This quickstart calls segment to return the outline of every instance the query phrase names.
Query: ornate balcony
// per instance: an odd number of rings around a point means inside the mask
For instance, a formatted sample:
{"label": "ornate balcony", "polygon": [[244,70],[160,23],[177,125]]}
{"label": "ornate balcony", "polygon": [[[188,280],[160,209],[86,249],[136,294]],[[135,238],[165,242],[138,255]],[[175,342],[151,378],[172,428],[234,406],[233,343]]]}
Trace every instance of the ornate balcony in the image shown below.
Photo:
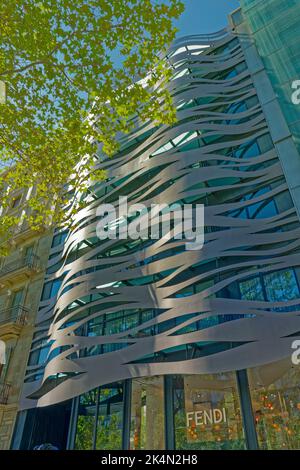
{"label": "ornate balcony", "polygon": [[38,256],[31,254],[33,255],[28,256],[12,261],[7,260],[4,264],[0,269],[0,284],[3,287],[10,284],[10,281],[22,280],[22,279],[30,277],[31,275],[40,271],[41,267],[40,259]]}
{"label": "ornate balcony", "polygon": [[28,321],[29,310],[20,305],[4,310],[0,310],[0,339],[8,339],[14,337],[18,337],[24,325],[26,325]]}
{"label": "ornate balcony", "polygon": [[8,401],[10,390],[11,388],[11,384],[4,382],[0,382],[0,404],[2,405],[6,405]]}

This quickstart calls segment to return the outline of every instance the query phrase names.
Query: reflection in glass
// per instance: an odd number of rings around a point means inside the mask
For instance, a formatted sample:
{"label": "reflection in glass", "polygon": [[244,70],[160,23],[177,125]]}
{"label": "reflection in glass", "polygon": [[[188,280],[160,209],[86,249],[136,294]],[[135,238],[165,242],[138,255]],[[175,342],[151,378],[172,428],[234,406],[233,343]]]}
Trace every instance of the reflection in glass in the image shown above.
{"label": "reflection in glass", "polygon": [[117,450],[122,449],[123,399],[123,382],[118,382],[111,385],[103,386],[81,395],[79,405],[76,431],[75,442],[75,449],[82,450],[98,449],[103,450]]}
{"label": "reflection in glass", "polygon": [[122,449],[122,431],[123,409],[123,387],[122,383],[117,383],[110,386],[104,386],[99,388],[99,403],[97,424],[96,445],[96,449],[105,450],[117,450]]}
{"label": "reflection in glass", "polygon": [[175,435],[176,449],[244,449],[245,445],[237,386],[234,373],[223,373],[212,375],[196,375],[176,376],[173,380],[174,408]]}
{"label": "reflection in glass", "polygon": [[254,277],[256,278],[249,279],[240,283],[239,285],[241,294],[241,298],[247,300],[264,300],[262,285],[259,277]]}
{"label": "reflection in glass", "polygon": [[131,418],[130,441],[130,449],[143,449],[150,450],[154,449],[159,450],[165,448],[164,439],[164,401],[163,378],[161,375],[160,377],[150,377],[135,379],[132,382]]}
{"label": "reflection in glass", "polygon": [[299,290],[295,274],[292,269],[277,272],[270,274],[264,276],[264,278],[268,300],[272,302],[281,301],[286,301],[290,300],[295,299],[299,296]]}
{"label": "reflection in glass", "polygon": [[95,417],[97,398],[97,388],[84,394],[80,396],[78,415],[76,432],[75,443],[75,449],[82,450],[88,450],[93,448],[93,435],[95,423]]}
{"label": "reflection in glass", "polygon": [[291,367],[290,358],[286,360],[264,366],[251,369],[248,372],[253,411],[254,411],[259,447],[262,449],[274,450],[287,449],[300,449],[300,370],[296,367]]}
{"label": "reflection in glass", "polygon": [[[288,269],[286,270],[282,270],[271,273],[258,276],[246,280],[239,283],[239,286],[241,295],[241,299],[250,300],[262,300],[272,302],[285,302],[299,298],[299,288],[294,269]],[[290,311],[298,309],[298,305],[292,306],[274,308],[275,311]]]}

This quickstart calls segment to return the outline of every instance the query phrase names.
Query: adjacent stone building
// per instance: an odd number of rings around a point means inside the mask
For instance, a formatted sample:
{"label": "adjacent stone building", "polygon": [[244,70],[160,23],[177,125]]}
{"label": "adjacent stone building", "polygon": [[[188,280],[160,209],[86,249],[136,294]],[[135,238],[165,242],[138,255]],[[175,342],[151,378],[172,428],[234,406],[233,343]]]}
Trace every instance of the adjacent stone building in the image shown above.
{"label": "adjacent stone building", "polygon": [[0,450],[9,449],[16,416],[18,409],[19,398],[31,344],[34,325],[44,280],[44,274],[49,252],[52,236],[51,232],[45,228],[39,231],[35,231],[29,228],[26,222],[22,222],[22,211],[28,211],[27,203],[30,191],[21,191],[12,196],[12,201],[8,210],[11,215],[20,215],[20,223],[13,232],[13,236],[10,240],[9,254],[1,259],[0,266],[0,340],[5,342],[5,361],[0,374]]}

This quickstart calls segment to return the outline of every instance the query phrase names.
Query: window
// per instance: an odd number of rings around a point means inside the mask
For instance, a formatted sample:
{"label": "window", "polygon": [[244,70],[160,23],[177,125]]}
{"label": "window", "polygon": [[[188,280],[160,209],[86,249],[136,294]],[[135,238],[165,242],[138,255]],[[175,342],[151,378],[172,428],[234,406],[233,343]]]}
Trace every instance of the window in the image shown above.
{"label": "window", "polygon": [[28,360],[29,365],[35,365],[39,364],[40,365],[45,363],[48,357],[48,356],[51,346],[54,342],[54,341],[47,342],[47,338],[43,338],[43,339],[36,343],[35,347],[41,346],[40,347],[31,353],[29,357],[29,362]]}
{"label": "window", "polygon": [[[268,198],[267,194],[272,188],[266,187],[251,193],[245,196],[240,199],[241,202],[246,202],[248,206],[228,212],[228,215],[238,218],[249,219],[256,219],[269,218],[274,216],[278,214],[277,207],[273,199]],[[259,202],[249,204],[252,200],[260,197],[264,195],[265,193],[267,197]]]}
{"label": "window", "polygon": [[62,243],[63,243],[66,238],[68,233],[65,231],[66,232],[61,232],[54,235],[52,242],[52,248],[57,246]]}
{"label": "window", "polygon": [[239,284],[241,294],[241,298],[245,300],[264,300],[263,288],[261,282],[260,277],[256,277],[249,280],[244,281]]}
{"label": "window", "polygon": [[[7,375],[9,367],[13,352],[13,347],[11,346],[7,346],[6,344],[5,357],[5,363],[3,366],[2,371],[0,366],[0,377],[1,381],[5,381],[7,379]],[[1,363],[0,365],[1,367]]]}
{"label": "window", "polygon": [[265,275],[264,279],[266,290],[267,297],[270,302],[287,301],[295,299],[299,297],[299,289],[295,274],[293,270],[285,270]]}
{"label": "window", "polygon": [[134,379],[132,382],[131,419],[130,440],[130,449],[137,450],[145,449],[148,450],[159,450],[165,448],[164,436],[165,432],[164,413],[164,399],[163,376],[150,377]]}
{"label": "window", "polygon": [[291,367],[287,361],[254,368],[248,370],[251,397],[259,445],[260,449],[267,450],[280,450],[285,449],[294,450],[298,450],[300,446],[300,391],[299,386],[300,380],[299,367]]}
{"label": "window", "polygon": [[[241,298],[247,300],[260,300],[272,302],[285,302],[296,299],[300,297],[299,288],[295,272],[292,268],[287,270],[283,270],[255,277],[239,283]],[[288,306],[286,307],[274,308],[273,311],[288,311],[297,309],[297,306]]]}
{"label": "window", "polygon": [[76,428],[75,449],[82,450],[98,449],[105,450],[118,450],[122,449],[123,404],[123,382],[118,382],[110,385],[106,385],[90,391],[80,396],[77,424]]}
{"label": "window", "polygon": [[118,450],[122,449],[122,437],[123,415],[123,383],[116,383],[111,386],[103,386],[99,388],[99,393],[98,416],[97,422],[96,443],[95,448],[102,450]]}
{"label": "window", "polygon": [[252,141],[252,142],[239,146],[237,150],[234,153],[234,157],[239,158],[246,158],[257,157],[260,153],[260,151],[258,145],[256,141]]}
{"label": "window", "polygon": [[55,279],[55,280],[45,283],[42,294],[42,296],[41,300],[46,300],[56,295],[58,292],[61,285],[62,281],[61,279]]}
{"label": "window", "polygon": [[20,206],[22,198],[22,196],[20,195],[16,196],[15,196],[12,201],[11,208],[14,209],[15,209]]}
{"label": "window", "polygon": [[21,290],[16,291],[12,294],[11,305],[12,308],[18,307],[22,304],[24,296],[24,289],[19,289]]}
{"label": "window", "polygon": [[75,447],[76,450],[89,450],[93,448],[93,436],[95,424],[96,407],[97,399],[97,391],[96,389],[81,395],[79,403],[79,407],[76,432]]}
{"label": "window", "polygon": [[25,258],[26,262],[28,262],[32,261],[33,254],[34,250],[34,245],[29,245],[31,246],[27,246],[25,250]]}
{"label": "window", "polygon": [[211,375],[195,375],[173,376],[174,413],[175,435],[175,448],[181,450],[230,450],[245,449],[245,441],[241,416],[238,391],[234,373],[230,372]]}

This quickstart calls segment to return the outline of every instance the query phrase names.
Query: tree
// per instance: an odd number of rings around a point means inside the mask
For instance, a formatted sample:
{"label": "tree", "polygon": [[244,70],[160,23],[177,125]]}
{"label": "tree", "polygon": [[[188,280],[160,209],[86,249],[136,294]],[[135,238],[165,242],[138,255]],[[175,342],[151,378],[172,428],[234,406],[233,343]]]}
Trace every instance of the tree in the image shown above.
{"label": "tree", "polygon": [[[62,222],[64,215],[63,208],[67,201],[64,188],[67,181],[71,181],[74,188],[81,189],[86,187],[86,175],[92,172],[96,140],[102,144],[103,151],[110,156],[118,150],[116,134],[129,132],[133,125],[132,116],[137,113],[141,120],[151,119],[158,123],[173,124],[176,118],[170,95],[163,85],[170,78],[170,70],[159,57],[173,39],[176,31],[172,23],[183,11],[181,0],[41,0],[2,0],[0,7],[0,81],[6,85],[6,102],[0,105],[0,154],[2,171],[0,177],[1,204],[5,207],[9,206],[13,192],[20,187],[28,188],[34,185],[36,189],[29,202],[32,212],[27,218],[32,228],[38,228],[49,216],[54,224]],[[2,215],[0,222],[2,234],[17,222],[17,218]],[[97,179],[106,177],[102,172],[92,176]],[[150,70],[146,85],[141,81]],[[53,205],[44,205],[49,199]]]}

